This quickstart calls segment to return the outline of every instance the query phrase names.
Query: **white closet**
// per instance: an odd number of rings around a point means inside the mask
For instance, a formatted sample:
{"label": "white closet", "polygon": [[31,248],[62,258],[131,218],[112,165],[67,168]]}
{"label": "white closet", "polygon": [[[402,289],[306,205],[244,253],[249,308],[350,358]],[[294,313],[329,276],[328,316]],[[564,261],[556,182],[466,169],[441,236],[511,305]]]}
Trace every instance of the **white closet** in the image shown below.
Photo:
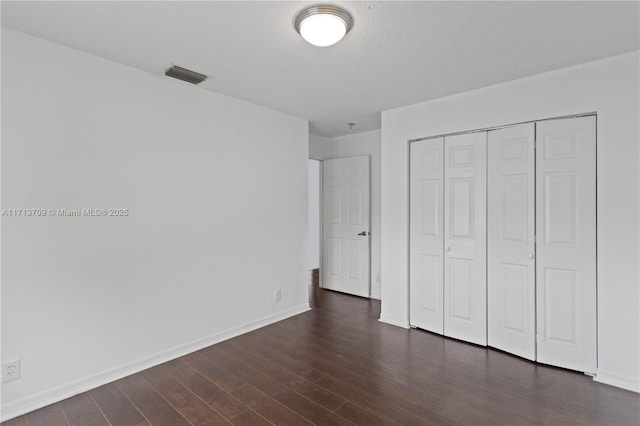
{"label": "white closet", "polygon": [[486,312],[486,134],[483,132],[445,137],[444,238],[444,335],[483,345],[487,345]]}
{"label": "white closet", "polygon": [[483,345],[487,343],[486,322],[486,133],[482,132],[431,139],[411,144],[411,256],[410,261],[411,321],[412,325],[452,337]]}
{"label": "white closet", "polygon": [[596,118],[591,116],[566,120],[556,120],[537,123],[536,128],[537,149],[536,162],[536,204],[537,253],[536,272],[537,330],[537,361],[589,373],[596,373],[596,162]]}
{"label": "white closet", "polygon": [[410,155],[410,275],[410,325],[444,335],[444,221],[444,138],[440,137],[412,143]]}
{"label": "white closet", "polygon": [[411,143],[410,206],[410,322],[413,326],[478,344],[492,346],[528,359],[585,372],[594,373],[596,366],[596,159],[595,115],[575,118],[549,120],[460,135],[440,137]]}
{"label": "white closet", "polygon": [[528,123],[488,132],[488,209],[487,213],[488,247],[488,341],[489,345],[531,360],[536,360],[536,347],[535,342],[536,320],[535,303],[536,297],[535,222],[536,217],[535,190],[535,123]]}

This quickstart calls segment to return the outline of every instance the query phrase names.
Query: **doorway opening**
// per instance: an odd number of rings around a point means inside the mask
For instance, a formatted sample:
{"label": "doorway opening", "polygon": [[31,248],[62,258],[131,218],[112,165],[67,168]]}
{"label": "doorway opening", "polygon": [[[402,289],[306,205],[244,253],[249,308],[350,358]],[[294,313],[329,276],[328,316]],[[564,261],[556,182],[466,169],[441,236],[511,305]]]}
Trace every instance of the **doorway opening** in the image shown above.
{"label": "doorway opening", "polygon": [[320,243],[321,233],[321,161],[310,159],[308,161],[308,227],[307,250],[307,268],[309,272],[309,297],[311,297],[313,291],[318,288],[319,284],[320,258],[321,247]]}

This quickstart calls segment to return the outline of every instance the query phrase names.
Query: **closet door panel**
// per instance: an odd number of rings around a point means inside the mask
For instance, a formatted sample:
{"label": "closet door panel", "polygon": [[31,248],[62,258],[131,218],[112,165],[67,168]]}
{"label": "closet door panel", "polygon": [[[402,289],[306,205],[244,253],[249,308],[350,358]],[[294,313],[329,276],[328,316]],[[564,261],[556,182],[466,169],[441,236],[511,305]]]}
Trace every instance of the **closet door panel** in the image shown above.
{"label": "closet door panel", "polygon": [[443,167],[443,137],[412,143],[410,147],[410,325],[441,334],[443,333],[443,184],[444,175]]}
{"label": "closet door panel", "polygon": [[445,225],[444,246],[444,335],[483,345],[487,344],[486,321],[486,132],[475,133],[445,137],[445,182],[444,217]]}
{"label": "closet door panel", "polygon": [[488,242],[487,261],[488,345],[531,360],[535,360],[535,191],[535,123],[528,123],[488,132],[488,179],[487,236]]}
{"label": "closet door panel", "polygon": [[584,372],[595,373],[596,367],[596,120],[594,116],[546,121],[536,123],[537,141],[536,211],[537,229],[537,361]]}

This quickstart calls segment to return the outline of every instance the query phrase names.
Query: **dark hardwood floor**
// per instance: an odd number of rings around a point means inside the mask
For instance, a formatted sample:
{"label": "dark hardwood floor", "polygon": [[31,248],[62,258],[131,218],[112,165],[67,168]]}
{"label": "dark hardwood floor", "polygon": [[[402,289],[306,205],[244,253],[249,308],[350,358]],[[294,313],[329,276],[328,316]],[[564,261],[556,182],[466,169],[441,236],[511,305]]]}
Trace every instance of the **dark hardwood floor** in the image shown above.
{"label": "dark hardwood floor", "polygon": [[110,425],[312,425],[447,425],[451,424],[508,425],[554,424],[635,425],[640,424],[640,395],[593,382],[589,376],[539,365],[494,350],[478,347],[417,330],[405,330],[378,322],[380,302],[322,290],[310,284],[312,311],[221,343],[6,422],[2,426]]}

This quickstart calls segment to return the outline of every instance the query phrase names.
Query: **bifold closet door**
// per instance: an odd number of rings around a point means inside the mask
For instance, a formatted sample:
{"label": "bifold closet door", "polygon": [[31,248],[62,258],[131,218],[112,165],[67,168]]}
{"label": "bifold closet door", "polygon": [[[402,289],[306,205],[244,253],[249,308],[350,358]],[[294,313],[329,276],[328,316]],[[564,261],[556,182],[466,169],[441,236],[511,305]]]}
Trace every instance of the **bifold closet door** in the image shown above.
{"label": "bifold closet door", "polygon": [[486,131],[445,137],[444,181],[444,335],[482,345],[487,345],[486,314],[486,136]]}
{"label": "bifold closet door", "polygon": [[528,123],[488,132],[487,149],[488,153],[487,262],[488,345],[534,361],[536,356],[535,333],[536,322],[535,313],[535,155],[535,123]]}
{"label": "bifold closet door", "polygon": [[536,123],[536,170],[537,288],[537,361],[584,372],[595,373],[596,365],[596,120],[594,116],[552,120]]}
{"label": "bifold closet door", "polygon": [[444,174],[443,169],[444,139],[441,137],[412,143],[410,147],[410,322],[412,326],[443,334],[443,186]]}

